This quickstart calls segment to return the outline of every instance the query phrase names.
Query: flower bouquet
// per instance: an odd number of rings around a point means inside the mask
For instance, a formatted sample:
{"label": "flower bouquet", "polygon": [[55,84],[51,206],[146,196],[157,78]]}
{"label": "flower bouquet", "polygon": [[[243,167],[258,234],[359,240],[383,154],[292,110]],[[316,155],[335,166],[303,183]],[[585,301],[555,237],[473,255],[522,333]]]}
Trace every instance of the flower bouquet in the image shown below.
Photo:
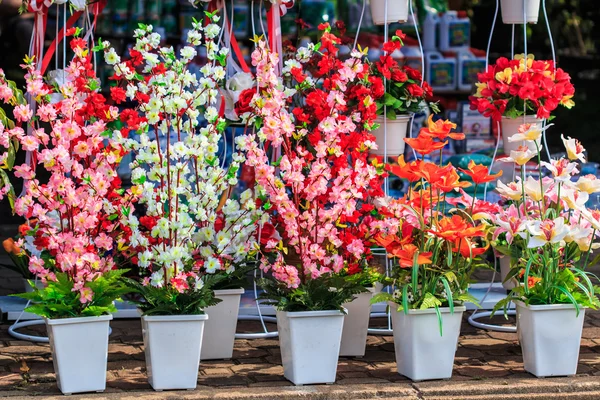
{"label": "flower bouquet", "polygon": [[[14,109],[15,125],[1,128],[0,142],[18,144],[25,150],[31,152],[31,162],[14,167],[15,175],[24,180],[24,193],[15,201],[14,212],[29,220],[15,246],[22,249],[31,241],[38,251],[27,252],[29,271],[45,284],[45,288],[33,287],[33,292],[17,295],[32,302],[24,310],[44,317],[49,335],[58,385],[63,393],[104,390],[106,383],[106,358],[108,342],[109,321],[116,310],[113,302],[128,290],[120,276],[125,272],[116,268],[113,256],[120,239],[118,219],[131,211],[131,196],[121,188],[116,171],[124,151],[112,138],[112,131],[119,123],[117,109],[106,104],[106,100],[99,92],[99,82],[95,75],[86,42],[78,36],[79,28],[68,31],[75,36],[70,43],[74,56],[65,71],[65,82],[61,87],[47,85],[36,68],[35,60],[26,57],[24,65],[27,94],[36,106],[20,102]],[[1,82],[0,92],[5,93],[3,100],[9,103],[20,96],[8,83]],[[44,184],[37,177],[36,169],[43,169],[50,174]],[[13,97],[7,95],[13,89]]]}
{"label": "flower bouquet", "polygon": [[595,264],[599,259],[590,260],[590,253],[600,245],[597,241],[600,217],[599,211],[587,209],[586,204],[590,194],[600,192],[600,181],[593,176],[582,176],[575,180],[579,165],[575,161],[585,161],[581,144],[575,139],[562,137],[569,156],[547,162],[541,162],[538,147],[537,154],[522,146],[505,161],[523,164],[536,157],[540,173],[545,169],[550,175],[539,179],[530,176],[526,178],[523,170],[517,180],[506,185],[499,183],[497,190],[506,203],[504,209],[496,216],[493,232],[493,243],[497,251],[510,258],[511,268],[505,280],[516,279],[519,283],[504,300],[496,305],[495,310],[507,309],[512,301],[517,305],[517,328],[523,352],[525,369],[537,376],[571,375],[576,373],[585,308],[597,309],[600,305],[592,281],[595,276],[585,270],[587,266]]}
{"label": "flower bouquet", "polygon": [[[397,289],[392,293],[381,293],[373,298],[373,302],[388,301],[391,307],[398,372],[414,380],[445,379],[451,375],[465,301],[477,302],[467,291],[471,274],[475,268],[487,265],[481,258],[489,246],[486,240],[487,221],[497,210],[497,206],[468,195],[461,189],[471,186],[470,182],[461,181],[457,169],[450,164],[442,166],[441,157],[439,163],[424,161],[424,157],[442,148],[455,125],[447,121],[437,121],[422,129],[416,139],[404,139],[422,158],[406,164],[403,156],[398,157],[398,166],[390,168],[391,172],[410,182],[408,193],[401,199],[389,201],[382,212],[387,212],[398,224],[396,232],[379,234],[377,241],[385,249],[393,262],[392,271],[393,284]],[[500,174],[490,175],[487,167],[472,162],[462,172],[470,177],[477,193],[477,187],[494,179]],[[460,196],[452,197],[452,192],[459,190]]]}
{"label": "flower bouquet", "polygon": [[[405,145],[404,139],[407,133],[408,126],[411,122],[413,114],[426,108],[425,99],[432,95],[432,90],[428,83],[423,81],[420,72],[406,65],[401,67],[393,57],[393,53],[400,50],[402,46],[402,39],[406,36],[401,30],[397,30],[391,41],[383,44],[384,55],[380,56],[380,59],[371,66],[370,79],[375,86],[378,95],[375,99],[377,111],[376,127],[373,131],[378,147],[372,153],[378,155],[397,156],[403,154]],[[438,111],[436,105],[432,104],[434,111]]]}
{"label": "flower bouquet", "polygon": [[[214,285],[227,281],[234,270],[244,267],[255,248],[254,231],[261,216],[251,190],[243,192],[238,200],[229,198],[230,190],[237,182],[237,174],[244,155],[234,150],[232,162],[226,168],[219,158],[219,145],[226,123],[215,107],[220,85],[225,76],[226,49],[219,49],[216,43],[220,34],[215,13],[206,13],[209,23],[205,26],[196,20],[188,34],[187,43],[176,55],[173,47],[160,47],[160,36],[149,26],[141,25],[134,33],[136,41],[128,60],[122,61],[108,43],[100,44],[98,50],[102,50],[106,61],[114,67],[116,87],[112,89],[113,94],[120,92],[137,104],[135,112],[141,115],[136,134],[121,140],[135,155],[131,166],[132,192],[138,195],[142,215],[124,214],[121,222],[131,230],[130,245],[137,257],[141,280],[131,280],[131,286],[142,298],[138,305],[143,314],[142,319],[150,383],[155,390],[170,389],[191,389],[196,387],[204,327],[204,322],[208,319],[207,308],[219,302],[213,291]],[[188,68],[201,42],[206,48],[209,62],[201,68],[202,77],[193,75]],[[225,324],[227,331],[220,332],[216,321],[217,331],[212,333],[213,340],[225,341],[225,351],[232,349],[236,323]]]}
{"label": "flower bouquet", "polygon": [[478,74],[477,90],[475,94],[470,97],[471,109],[478,111],[487,117],[491,117],[494,122],[501,122],[504,145],[504,152],[508,154],[521,144],[526,145],[533,151],[535,147],[530,140],[510,141],[510,137],[517,133],[519,126],[526,123],[541,123],[541,120],[550,118],[553,111],[560,105],[570,109],[574,105],[573,98],[575,89],[570,80],[570,76],[560,68],[556,68],[552,61],[540,60],[534,60],[533,55],[524,56],[519,54],[512,61],[503,57],[499,58],[495,64],[489,66],[487,71]]}
{"label": "flower bouquet", "polygon": [[[285,81],[294,85],[293,89],[284,87],[273,71],[279,56],[268,51],[264,42],[260,40],[252,58],[257,71],[258,89],[249,104],[250,111],[243,116],[248,124],[255,123],[259,128],[256,135],[248,135],[244,145],[247,155],[247,163],[254,168],[262,206],[270,215],[276,231],[261,250],[260,268],[271,276],[262,282],[265,298],[278,309],[278,321],[285,376],[296,384],[334,382],[344,317],[342,306],[360,292],[365,292],[364,275],[365,242],[380,222],[366,217],[373,209],[366,204],[370,197],[381,195],[381,176],[384,167],[367,163],[368,151],[374,144],[367,130],[376,113],[371,93],[373,85],[367,81],[367,66],[362,60],[363,54],[354,51],[347,61],[337,59],[339,38],[332,34],[328,24],[319,27],[324,31],[318,44],[299,48],[292,59],[285,61],[283,71]],[[348,229],[348,225],[362,220],[364,232]],[[310,343],[316,334],[320,339],[317,347]],[[308,363],[311,367],[299,368],[297,363]],[[289,111],[288,100],[295,106]],[[276,160],[269,166],[269,157]]]}

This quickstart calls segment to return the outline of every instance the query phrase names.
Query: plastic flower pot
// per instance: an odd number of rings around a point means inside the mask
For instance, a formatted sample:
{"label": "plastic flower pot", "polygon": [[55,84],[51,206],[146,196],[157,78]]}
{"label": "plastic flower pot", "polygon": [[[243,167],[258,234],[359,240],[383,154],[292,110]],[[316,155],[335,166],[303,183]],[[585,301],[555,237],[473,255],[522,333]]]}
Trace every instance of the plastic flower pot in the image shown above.
{"label": "plastic flower pot", "polygon": [[510,271],[510,263],[511,259],[507,256],[498,259],[500,266],[500,274],[502,285],[506,290],[511,290],[517,286],[518,282],[516,279],[512,278],[509,281],[505,282],[506,277]]}
{"label": "plastic flower pot", "polygon": [[53,362],[58,387],[63,394],[68,394],[86,392],[100,392],[106,389],[106,375],[108,351],[109,321],[113,319],[113,315],[102,315],[104,316],[56,319],[45,319]]}
{"label": "plastic flower pot", "polygon": [[523,2],[525,1],[525,21],[528,23],[537,23],[539,14],[540,4],[540,0],[505,0],[501,0],[501,9],[502,19],[504,24],[524,24],[524,15]]}
{"label": "plastic flower pot", "polygon": [[580,308],[579,316],[572,304],[534,305],[526,305],[522,302],[516,300],[517,312],[517,331],[523,354],[524,369],[537,377],[576,375],[585,311],[584,307]]}
{"label": "plastic flower pot", "polygon": [[195,389],[197,385],[197,379],[200,361],[201,346],[205,322],[209,318],[206,314],[196,315],[142,316],[142,332],[144,341],[148,381],[154,390],[185,389]]}
{"label": "plastic flower pot", "polygon": [[[406,22],[408,19],[409,7],[408,0],[370,0],[370,6],[373,23],[376,25],[383,25],[387,22],[389,24],[399,22]],[[386,1],[387,3],[387,19],[386,16]]]}
{"label": "plastic flower pot", "polygon": [[392,321],[397,369],[399,373],[414,381],[441,379],[449,379],[452,375],[455,353],[457,347],[463,313],[467,308],[463,306],[454,306],[454,313],[450,313],[450,308],[440,308],[442,319],[442,336],[440,333],[438,319],[435,309],[409,310],[407,315],[402,311],[396,311],[397,304],[391,302],[392,312]]}
{"label": "plastic flower pot", "polygon": [[378,148],[379,149],[371,151],[372,154],[379,155],[385,155],[389,157],[395,157],[404,154],[405,146],[404,138],[406,138],[409,124],[412,116],[409,114],[397,115],[397,119],[393,120],[388,118],[386,122],[387,126],[385,126],[383,117],[377,117],[375,122],[381,125],[379,127],[371,132],[375,137]]}
{"label": "plastic flower pot", "polygon": [[352,301],[344,304],[344,307],[349,311],[344,320],[343,330],[340,349],[340,356],[349,356],[360,357],[364,356],[366,347],[366,342],[370,317],[371,307],[370,301],[376,288],[368,288],[368,292],[358,294],[356,298]]}
{"label": "plastic flower pot", "polygon": [[[518,133],[520,125],[528,123],[537,123],[541,125],[543,121],[535,116],[531,115],[516,118],[502,117],[501,122],[501,127],[504,153],[510,156],[510,151],[514,151],[518,149],[519,146],[526,146],[537,155],[537,150],[534,141],[509,142],[508,138]],[[541,139],[537,141],[539,146],[541,146]]]}
{"label": "plastic flower pot", "polygon": [[244,293],[244,289],[228,289],[224,290],[215,290],[215,297],[223,300],[216,305],[205,309],[205,313],[208,315],[209,319],[204,328],[204,334],[201,351],[201,360],[224,359],[228,359],[232,358],[241,295]]}
{"label": "plastic flower pot", "polygon": [[277,312],[277,321],[282,362],[284,370],[284,376],[296,385],[327,383],[335,382],[343,327],[345,314],[338,310],[331,311]]}

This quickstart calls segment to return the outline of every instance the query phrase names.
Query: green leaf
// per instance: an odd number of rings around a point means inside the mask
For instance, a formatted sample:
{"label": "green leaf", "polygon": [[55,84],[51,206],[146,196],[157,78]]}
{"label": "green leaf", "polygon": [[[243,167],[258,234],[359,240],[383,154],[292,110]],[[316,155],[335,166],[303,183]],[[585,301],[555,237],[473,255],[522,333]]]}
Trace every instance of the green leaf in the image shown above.
{"label": "green leaf", "polygon": [[418,254],[418,250],[415,254],[413,259],[411,282],[413,296],[416,298],[417,294],[417,290],[418,274],[419,270],[418,259],[419,252]]}
{"label": "green leaf", "polygon": [[443,285],[444,285],[444,289],[446,294],[449,306],[450,312],[452,315],[454,312],[454,302],[451,288],[446,278],[442,276],[440,279]]}
{"label": "green leaf", "polygon": [[580,308],[578,303],[575,299],[571,293],[564,288],[559,286],[553,285],[551,287],[563,293],[570,301],[575,307],[576,309],[576,316],[578,316],[580,311]]}
{"label": "green leaf", "polygon": [[528,283],[528,280],[530,272],[530,269],[533,261],[533,257],[530,257],[528,262],[526,265],[525,271],[523,279],[524,284],[523,287],[526,295],[527,294],[529,293]]}
{"label": "green leaf", "polygon": [[438,320],[438,324],[439,328],[440,336],[443,336],[443,327],[442,316],[438,306],[435,306],[435,309]]}
{"label": "green leaf", "polygon": [[436,297],[432,294],[428,292],[426,292],[424,296],[423,300],[421,304],[420,309],[427,309],[442,306],[442,302]]}
{"label": "green leaf", "polygon": [[387,92],[385,94],[384,93],[383,104],[387,106],[391,106],[399,100]]}
{"label": "green leaf", "polygon": [[408,301],[408,284],[406,284],[403,286],[402,293],[402,306],[405,314],[408,315],[409,306]]}

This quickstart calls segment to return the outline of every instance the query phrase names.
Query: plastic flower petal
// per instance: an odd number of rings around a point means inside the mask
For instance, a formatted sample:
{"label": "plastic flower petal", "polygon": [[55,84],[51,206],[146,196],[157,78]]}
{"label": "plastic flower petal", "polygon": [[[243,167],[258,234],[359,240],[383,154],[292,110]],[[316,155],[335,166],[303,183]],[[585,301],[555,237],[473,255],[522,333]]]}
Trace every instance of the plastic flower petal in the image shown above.
{"label": "plastic flower petal", "polygon": [[[512,150],[509,157],[500,158],[498,161],[505,162],[512,162],[522,166],[531,160],[536,154],[527,147],[525,146],[519,146],[517,150]],[[541,145],[540,148],[541,151]]]}
{"label": "plastic flower petal", "polygon": [[529,141],[536,141],[540,139],[542,135],[542,132],[553,124],[548,125],[544,128],[541,127],[541,124],[537,123],[527,123],[519,126],[517,133],[508,138],[508,142]]}
{"label": "plastic flower petal", "polygon": [[585,150],[579,141],[570,137],[565,138],[564,135],[561,135],[561,138],[565,147],[569,159],[573,161],[578,160],[585,164],[586,161],[584,154]]}
{"label": "plastic flower petal", "polygon": [[550,163],[542,161],[541,164],[547,168],[553,175],[556,180],[561,182],[570,181],[571,177],[579,172],[577,168],[577,164],[571,162],[567,159],[562,158],[557,160],[551,160]]}
{"label": "plastic flower petal", "polygon": [[516,182],[511,182],[506,185],[499,180],[497,182],[496,190],[503,198],[508,199],[515,201],[521,199],[522,195],[522,191],[519,184]]}
{"label": "plastic flower petal", "polygon": [[579,179],[575,184],[578,190],[585,192],[589,194],[600,192],[600,180],[594,175],[590,174],[580,177]]}
{"label": "plastic flower petal", "polygon": [[434,122],[433,119],[433,113],[429,117],[427,122],[428,126],[421,129],[419,134],[436,138],[440,140],[444,140],[449,137],[456,140],[461,140],[465,138],[465,135],[462,133],[451,133],[451,129],[456,129],[456,124],[448,120],[439,119]]}
{"label": "plastic flower petal", "polygon": [[434,141],[431,136],[420,135],[416,138],[405,138],[404,140],[413,150],[422,155],[426,155],[431,153],[437,150],[443,149],[448,142],[447,141],[443,142]]}
{"label": "plastic flower petal", "polygon": [[468,169],[459,169],[464,173],[471,177],[471,178],[476,185],[485,183],[490,182],[501,176],[503,171],[501,170],[495,174],[489,174],[489,168],[485,166],[480,164],[476,164],[472,159],[468,165]]}
{"label": "plastic flower petal", "polygon": [[526,225],[527,233],[521,233],[521,236],[526,240],[528,240],[527,247],[530,248],[536,248],[541,247],[548,243],[552,243],[553,244],[558,243],[565,238],[569,231],[568,226],[564,224],[564,217],[559,217],[553,220],[548,220],[540,221],[538,220],[528,221]]}
{"label": "plastic flower petal", "polygon": [[412,268],[415,260],[415,256],[417,253],[416,262],[417,265],[432,264],[432,260],[430,258],[433,254],[430,252],[424,252],[420,253],[418,247],[413,244],[406,244],[400,249],[392,253],[395,257],[398,257],[399,261],[400,267],[405,268]]}

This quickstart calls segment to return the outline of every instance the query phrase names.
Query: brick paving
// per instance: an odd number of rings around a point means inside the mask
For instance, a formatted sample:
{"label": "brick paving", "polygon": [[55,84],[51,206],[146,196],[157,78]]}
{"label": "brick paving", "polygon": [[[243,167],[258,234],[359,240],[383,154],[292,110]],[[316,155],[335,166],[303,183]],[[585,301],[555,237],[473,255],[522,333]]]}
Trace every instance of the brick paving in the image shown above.
{"label": "brick paving", "polygon": [[[435,394],[449,385],[464,384],[479,386],[485,381],[511,386],[511,382],[530,382],[535,386],[543,386],[551,380],[538,380],[524,371],[516,334],[481,331],[472,327],[464,321],[455,360],[454,375],[450,381],[428,382],[424,388]],[[236,340],[233,360],[202,361],[198,381],[199,391],[210,389],[224,389],[242,392],[251,388],[263,388],[272,392],[291,384],[283,377],[278,339],[256,339],[252,340]],[[0,324],[0,395],[19,394],[30,396],[36,394],[60,394],[55,384],[55,377],[48,345],[16,340],[7,334],[9,323]],[[113,330],[110,340],[108,360],[107,391],[118,393],[134,391],[152,393],[146,379],[143,345],[139,320],[112,320],[111,325]],[[410,381],[396,373],[393,340],[391,336],[368,336],[366,355],[362,358],[340,357],[337,380],[334,386],[369,388],[396,387],[399,383],[403,387],[414,388]],[[575,379],[600,376],[600,312],[588,312],[583,335],[578,373]],[[257,323],[245,321],[238,324],[238,332],[259,330]],[[44,332],[44,327],[30,327],[30,332]],[[372,319],[372,325],[378,327],[384,319]]]}
{"label": "brick paving", "polygon": [[[154,393],[147,383],[140,320],[111,320],[112,333],[110,340],[108,360],[107,389],[105,393],[70,397],[74,399],[110,400],[115,399],[225,399],[229,400],[346,399],[370,399],[375,398],[398,399],[456,400],[483,399],[497,400],[546,399],[552,397],[559,399],[600,399],[600,312],[587,311],[581,347],[579,365],[576,377],[537,379],[523,370],[521,351],[516,334],[482,331],[463,321],[452,380],[414,383],[396,372],[393,338],[389,336],[369,336],[365,358],[340,357],[336,384],[294,387],[283,376],[278,339],[236,340],[233,360],[203,361],[200,367],[197,391]],[[56,386],[49,345],[17,340],[8,335],[9,321],[0,323],[0,397],[15,400],[27,399],[38,395],[50,398],[62,398]],[[10,271],[0,267],[0,296],[22,289],[20,278]],[[257,332],[262,330],[257,322],[244,321],[238,324],[238,332]],[[21,330],[25,333],[44,333],[46,328],[39,326]],[[371,327],[381,327],[386,321],[382,319],[371,319]],[[503,317],[495,317],[493,323],[514,323],[514,318],[504,322]],[[489,274],[481,273],[481,280],[489,279]],[[275,324],[269,324],[269,330],[276,330]]]}

